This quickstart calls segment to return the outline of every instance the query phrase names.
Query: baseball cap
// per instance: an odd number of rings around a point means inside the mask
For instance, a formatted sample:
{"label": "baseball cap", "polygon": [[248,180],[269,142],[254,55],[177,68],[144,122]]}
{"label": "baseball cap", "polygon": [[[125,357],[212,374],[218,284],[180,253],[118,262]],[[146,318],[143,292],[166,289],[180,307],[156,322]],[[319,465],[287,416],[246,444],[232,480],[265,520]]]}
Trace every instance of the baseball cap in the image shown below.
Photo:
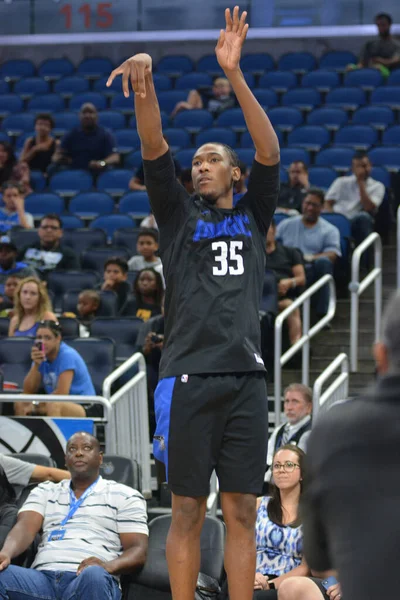
{"label": "baseball cap", "polygon": [[16,246],[9,236],[1,236],[0,239],[0,248],[6,246],[7,246],[11,249],[17,252],[18,250]]}

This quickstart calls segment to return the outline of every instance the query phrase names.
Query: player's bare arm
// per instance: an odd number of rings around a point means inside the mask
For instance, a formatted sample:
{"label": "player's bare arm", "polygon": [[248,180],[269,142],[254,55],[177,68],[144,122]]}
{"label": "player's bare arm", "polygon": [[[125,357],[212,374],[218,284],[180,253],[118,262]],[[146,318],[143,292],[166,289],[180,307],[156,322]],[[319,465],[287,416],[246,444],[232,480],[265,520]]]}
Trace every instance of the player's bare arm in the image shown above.
{"label": "player's bare arm", "polygon": [[129,83],[134,93],[135,101],[135,110],[138,132],[141,142],[141,147],[143,159],[150,160],[154,160],[165,154],[169,147],[163,137],[160,111],[153,80],[152,73],[152,58],[147,54],[142,53],[135,55],[128,59],[117,68],[113,70],[107,82],[109,87],[116,76],[122,75],[122,85],[124,96],[129,98]]}
{"label": "player's bare arm", "polygon": [[218,42],[215,50],[218,62],[231,84],[244,115],[246,123],[256,149],[255,159],[262,164],[271,166],[279,163],[279,143],[275,132],[268,117],[247,85],[240,67],[240,61],[242,48],[245,41],[249,26],[246,22],[247,13],[243,12],[239,19],[239,7],[235,6],[232,16],[229,8],[225,10],[226,30],[221,30]]}

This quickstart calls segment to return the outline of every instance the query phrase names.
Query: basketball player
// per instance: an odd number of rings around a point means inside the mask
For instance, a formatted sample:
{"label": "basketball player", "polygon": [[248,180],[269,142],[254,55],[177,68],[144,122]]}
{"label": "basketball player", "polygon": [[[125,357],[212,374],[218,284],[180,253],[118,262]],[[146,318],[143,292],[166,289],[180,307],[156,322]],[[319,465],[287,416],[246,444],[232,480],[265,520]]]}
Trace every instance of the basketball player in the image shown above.
{"label": "basketball player", "polygon": [[240,177],[239,159],[231,148],[219,143],[207,143],[193,153],[192,172],[195,194],[192,198],[176,179],[171,154],[162,134],[160,112],[152,78],[152,60],[147,54],[134,55],[111,73],[108,85],[121,73],[124,95],[128,96],[129,79],[135,94],[135,111],[144,164],[145,181],[152,208],[160,230],[160,249],[166,281],[165,326],[165,342],[160,367],[160,380],[155,396],[157,427],[154,443],[154,455],[165,462],[172,495],[172,523],[167,542],[167,556],[173,600],[193,600],[200,563],[200,535],[205,514],[210,476],[214,468],[219,478],[222,508],[227,528],[225,561],[231,600],[248,600],[252,598],[255,573],[255,540],[256,496],[262,489],[267,443],[267,398],[264,366],[260,354],[260,331],[258,311],[264,279],[265,237],[276,205],[279,188],[279,143],[269,120],[247,85],[239,66],[242,47],[248,30],[245,11],[239,19],[239,8],[235,7],[232,17],[229,9],[225,11],[226,29],[222,30],[216,48],[216,56],[239,102],[256,149],[255,157],[246,194],[233,210],[233,187]]}

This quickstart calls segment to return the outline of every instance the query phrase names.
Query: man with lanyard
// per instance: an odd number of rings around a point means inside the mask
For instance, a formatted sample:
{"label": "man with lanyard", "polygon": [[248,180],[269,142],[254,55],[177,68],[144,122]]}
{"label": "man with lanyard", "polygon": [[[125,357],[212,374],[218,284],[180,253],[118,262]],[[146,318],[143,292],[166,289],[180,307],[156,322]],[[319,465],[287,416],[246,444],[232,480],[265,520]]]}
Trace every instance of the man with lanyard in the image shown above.
{"label": "man with lanyard", "polygon": [[[20,511],[17,523],[7,537],[0,554],[0,599],[35,600],[42,598],[53,600],[68,600],[73,597],[88,600],[121,600],[118,576],[125,572],[131,573],[142,566],[145,562],[148,540],[147,518],[145,501],[139,492],[127,486],[108,480],[103,480],[99,473],[102,457],[98,440],[88,433],[78,432],[69,439],[66,450],[66,465],[71,474],[71,481],[64,480],[57,484],[49,482],[41,484],[33,490]],[[11,560],[25,551],[41,531],[41,541],[32,567],[28,569],[10,564]]]}

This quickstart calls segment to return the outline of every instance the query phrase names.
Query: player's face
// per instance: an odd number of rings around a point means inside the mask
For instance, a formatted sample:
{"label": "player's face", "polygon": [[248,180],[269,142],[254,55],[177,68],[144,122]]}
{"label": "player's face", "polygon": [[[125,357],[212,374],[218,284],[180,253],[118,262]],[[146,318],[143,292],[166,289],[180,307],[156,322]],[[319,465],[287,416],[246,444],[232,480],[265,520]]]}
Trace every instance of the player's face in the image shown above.
{"label": "player's face", "polygon": [[61,341],[61,337],[54,334],[50,329],[45,327],[42,327],[37,330],[36,341],[40,341],[43,345],[43,349],[46,357],[51,356],[57,356]]}
{"label": "player's face", "polygon": [[[273,461],[273,479],[276,486],[281,490],[289,490],[294,488],[300,486],[301,474],[301,470],[299,467],[299,458],[296,452],[284,449],[286,450],[278,450],[275,455]],[[279,469],[274,469],[274,465],[285,465],[285,469],[281,466]],[[297,465],[294,468],[289,465],[286,467],[285,463],[292,463],[292,465]],[[293,471],[289,472],[292,467]]]}
{"label": "player's face", "polygon": [[34,310],[38,306],[39,300],[39,292],[38,285],[33,282],[28,282],[23,285],[20,291],[20,300],[22,307],[26,310]]}
{"label": "player's face", "polygon": [[157,282],[155,274],[151,271],[143,271],[140,275],[138,281],[138,285],[139,291],[142,295],[147,296],[152,295],[156,291],[157,287]]}
{"label": "player's face", "polygon": [[100,466],[102,463],[102,454],[92,437],[86,433],[82,432],[74,435],[68,440],[65,459],[67,468],[70,472],[73,478],[81,475],[88,477],[98,474]]}
{"label": "player's face", "polygon": [[308,194],[305,198],[303,202],[303,216],[306,221],[310,223],[316,223],[321,213],[322,209],[322,203],[319,197],[312,194]]}
{"label": "player's face", "polygon": [[138,253],[144,257],[145,259],[149,259],[154,256],[158,249],[158,245],[152,236],[147,236],[143,235],[138,239],[137,244],[137,249]]}
{"label": "player's face", "polygon": [[215,204],[221,196],[227,193],[233,187],[233,183],[240,178],[240,169],[233,167],[230,163],[229,156],[223,147],[217,144],[206,144],[198,149],[192,161],[192,178],[195,191],[209,204]]}
{"label": "player's face", "polygon": [[311,414],[312,408],[312,404],[306,400],[303,396],[300,391],[296,390],[290,390],[286,392],[284,403],[284,409],[285,415],[289,423],[293,425],[297,423],[303,419],[307,415]]}

